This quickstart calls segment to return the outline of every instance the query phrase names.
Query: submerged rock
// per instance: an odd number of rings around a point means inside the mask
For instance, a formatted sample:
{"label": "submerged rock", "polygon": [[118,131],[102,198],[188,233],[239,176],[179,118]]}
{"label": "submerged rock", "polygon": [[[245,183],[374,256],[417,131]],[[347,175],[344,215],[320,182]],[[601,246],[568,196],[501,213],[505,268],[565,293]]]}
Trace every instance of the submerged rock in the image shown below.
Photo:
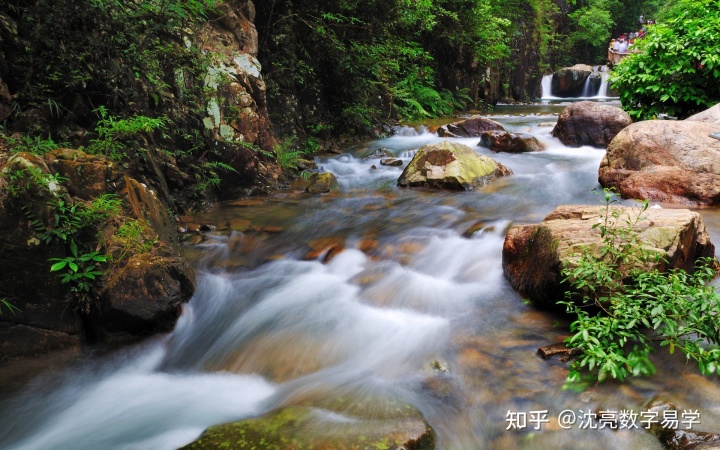
{"label": "submerged rock", "polygon": [[[561,270],[564,264],[573,264],[585,247],[598,254],[603,243],[599,230],[591,228],[604,215],[604,206],[566,205],[558,207],[539,224],[514,226],[508,232],[503,247],[502,264],[505,275],[514,289],[529,297],[537,305],[553,308],[558,300],[562,300],[568,287],[562,283]],[[691,272],[697,259],[714,256],[714,247],[699,213],[687,210],[649,209],[642,214],[643,218],[634,229],[638,240],[652,250],[664,255],[667,259],[667,263],[660,261],[653,266],[662,271],[677,267]],[[614,206],[632,215],[632,208]]]}
{"label": "submerged rock", "polygon": [[565,108],[560,115],[557,123],[552,131],[552,135],[557,138],[565,145],[572,147],[587,145],[599,148],[606,148],[616,135],[626,127],[632,124],[632,120],[628,114],[620,108],[588,101],[583,101],[571,105]]}
{"label": "submerged rock", "polygon": [[384,166],[390,166],[399,167],[403,165],[403,164],[402,160],[393,158],[389,158],[387,159],[382,159],[380,160],[380,164]]}
{"label": "submerged rock", "polygon": [[305,190],[306,192],[314,194],[323,193],[329,193],[330,191],[338,189],[338,183],[336,177],[331,173],[315,173],[309,178],[309,182]]}
{"label": "submerged rock", "polygon": [[445,125],[438,128],[437,132],[440,137],[476,137],[481,135],[484,131],[495,130],[499,130],[503,131],[506,129],[500,124],[490,119],[477,115],[465,120]]}
{"label": "submerged rock", "polygon": [[444,141],[440,143],[422,146],[408,164],[398,180],[397,185],[405,187],[426,187],[456,190],[472,190],[498,177],[507,175],[512,173],[512,171],[491,158],[478,154],[466,145]]}
{"label": "submerged rock", "polygon": [[512,133],[505,131],[494,130],[481,133],[480,146],[486,147],[495,152],[503,152],[518,153],[542,151],[544,148],[537,138],[530,134],[526,133]]}
{"label": "submerged rock", "polygon": [[197,440],[182,448],[186,450],[195,450],[227,448],[240,449],[294,450],[307,449],[329,450],[336,449],[370,449],[385,450],[389,449],[430,450],[435,448],[435,440],[433,431],[416,410],[409,406],[399,409],[395,414],[372,417],[359,417],[342,412],[303,406],[294,406],[279,410],[262,417],[210,427]]}
{"label": "submerged rock", "polygon": [[624,129],[613,139],[599,168],[599,182],[606,187],[614,187],[626,198],[646,198],[661,202],[695,205],[716,205],[720,203],[720,141],[709,136],[710,133],[720,132],[720,124],[688,119],[684,121],[645,121],[634,124]]}

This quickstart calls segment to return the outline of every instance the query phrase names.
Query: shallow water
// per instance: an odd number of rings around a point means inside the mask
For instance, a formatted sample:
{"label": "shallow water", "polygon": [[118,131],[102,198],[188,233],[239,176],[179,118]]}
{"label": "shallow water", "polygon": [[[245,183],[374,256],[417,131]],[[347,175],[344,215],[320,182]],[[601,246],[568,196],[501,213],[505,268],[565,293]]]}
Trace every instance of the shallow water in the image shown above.
{"label": "shallow water", "polygon": [[[207,214],[189,220],[217,225],[216,231],[189,240],[184,251],[200,271],[197,291],[171,334],[113,354],[46,371],[0,405],[0,448],[27,449],[172,449],[192,441],[209,425],[261,415],[279,407],[297,404],[321,406],[334,398],[354,398],[360,409],[373,409],[361,399],[389,398],[413,404],[435,429],[441,449],[580,449],[660,449],[658,442],[642,429],[621,431],[582,429],[579,422],[565,430],[555,420],[563,410],[584,411],[603,409],[643,411],[648,401],[659,398],[701,413],[701,430],[720,431],[720,389],[715,380],[701,377],[680,358],[656,357],[658,375],[621,385],[608,383],[581,394],[561,390],[567,371],[562,363],[536,357],[537,347],[564,339],[567,325],[562,317],[532,309],[509,287],[500,267],[504,234],[511,224],[538,222],[558,204],[598,203],[597,167],[605,151],[590,148],[568,149],[549,135],[559,107],[551,105],[497,108],[492,116],[512,131],[534,133],[548,148],[544,152],[518,155],[498,154],[477,146],[479,138],[455,139],[511,168],[515,173],[472,192],[459,193],[397,188],[395,182],[402,168],[380,166],[379,159],[363,159],[381,147],[407,163],[419,146],[442,140],[423,128],[405,128],[396,136],[353,146],[343,155],[317,158],[321,168],[336,174],[341,188],[338,195],[311,196],[293,188],[267,198],[223,203]],[[527,413],[546,409],[550,423],[508,431],[507,412]],[[720,213],[705,208],[702,213],[716,243],[720,238]]]}

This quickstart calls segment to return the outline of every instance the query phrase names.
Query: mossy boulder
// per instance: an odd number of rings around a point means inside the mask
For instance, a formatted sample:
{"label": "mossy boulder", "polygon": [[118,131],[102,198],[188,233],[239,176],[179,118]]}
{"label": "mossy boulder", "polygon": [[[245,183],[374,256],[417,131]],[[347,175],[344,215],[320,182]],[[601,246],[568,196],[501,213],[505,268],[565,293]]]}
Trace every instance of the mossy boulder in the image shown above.
{"label": "mossy boulder", "polygon": [[507,175],[513,172],[490,157],[480,155],[471,148],[462,144],[444,141],[440,143],[422,146],[408,164],[398,180],[397,185],[405,187],[425,187],[454,190],[472,190],[498,177]]}
{"label": "mossy boulder", "polygon": [[371,449],[383,450],[403,448],[409,450],[429,450],[435,448],[435,438],[432,430],[415,409],[409,406],[400,409],[398,413],[390,416],[364,417],[349,416],[325,409],[303,406],[294,406],[278,410],[263,417],[209,427],[196,441],[182,448],[186,450],[206,450],[223,448],[234,449],[296,450],[304,449],[325,450],[346,449],[350,450]]}
{"label": "mossy boulder", "polygon": [[[603,206],[566,205],[558,207],[539,224],[513,226],[508,232],[503,246],[502,263],[504,272],[512,287],[529,298],[537,305],[555,309],[556,301],[564,299],[564,292],[570,287],[562,282],[561,268],[566,264],[573,265],[585,249],[600,255],[603,241],[598,228],[593,228],[604,216],[605,210]],[[636,239],[649,250],[665,257],[665,261],[661,260],[646,269],[656,268],[661,271],[676,268],[692,271],[697,260],[702,257],[713,257],[714,247],[700,215],[696,212],[680,209],[648,209],[633,229]],[[631,208],[618,206],[621,216],[627,213],[633,218],[635,213]]]}
{"label": "mossy boulder", "polygon": [[309,182],[305,189],[306,192],[314,194],[323,193],[328,193],[333,190],[337,190],[339,186],[336,177],[331,173],[315,173],[309,178]]}

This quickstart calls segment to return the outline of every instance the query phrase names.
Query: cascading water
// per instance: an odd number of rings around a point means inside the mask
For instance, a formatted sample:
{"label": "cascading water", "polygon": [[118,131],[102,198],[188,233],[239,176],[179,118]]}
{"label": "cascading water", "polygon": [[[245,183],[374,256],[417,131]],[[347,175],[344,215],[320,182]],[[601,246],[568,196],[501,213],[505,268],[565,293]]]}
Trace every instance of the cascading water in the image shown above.
{"label": "cascading water", "polygon": [[542,95],[541,98],[544,99],[557,99],[552,94],[552,82],[553,74],[550,74],[543,76],[541,84]]}
{"label": "cascading water", "polygon": [[47,373],[0,402],[0,449],[174,449],[193,440],[209,425],[255,417],[289,405],[308,405],[324,417],[323,423],[330,431],[359,422],[353,414],[326,410],[332,400],[352,401],[354,410],[372,409],[378,398],[394,399],[418,409],[435,431],[439,449],[517,448],[660,449],[656,439],[644,430],[614,431],[591,428],[543,429],[508,430],[507,412],[547,411],[550,418],[562,412],[603,408],[641,410],[646,401],[658,395],[685,407],[701,410],[703,429],[720,430],[717,381],[698,377],[682,360],[657,360],[658,375],[620,385],[602,384],[585,394],[561,390],[567,367],[558,361],[544,361],[534,355],[539,346],[561,341],[567,334],[565,318],[530,308],[503,277],[501,255],[505,232],[511,224],[537,222],[558,204],[596,203],[597,169],[605,151],[587,147],[569,149],[550,136],[552,115],[493,116],[510,131],[530,132],[546,145],[545,151],[526,154],[493,153],[477,145],[477,138],[455,139],[511,168],[515,173],[474,192],[455,193],[396,188],[395,181],[403,168],[382,166],[377,157],[365,157],[383,149],[407,163],[417,147],[443,139],[424,131],[382,139],[337,156],[318,158],[319,165],[339,178],[340,195],[312,197],[293,190],[279,193],[258,206],[223,204],[199,219],[218,226],[185,252],[200,272],[197,290],[172,333],[91,363],[77,362],[73,367]]}
{"label": "cascading water", "polygon": [[600,98],[607,98],[608,96],[608,85],[609,73],[605,70],[601,72],[601,81],[598,93],[595,97]]}

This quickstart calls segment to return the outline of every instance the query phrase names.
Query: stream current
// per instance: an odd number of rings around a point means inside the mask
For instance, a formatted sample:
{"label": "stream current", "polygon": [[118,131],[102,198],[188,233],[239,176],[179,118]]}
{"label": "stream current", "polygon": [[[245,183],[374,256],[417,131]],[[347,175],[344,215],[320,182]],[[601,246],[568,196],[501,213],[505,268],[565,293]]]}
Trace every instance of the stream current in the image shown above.
{"label": "stream current", "polygon": [[[498,107],[490,116],[511,131],[530,132],[546,145],[546,151],[527,154],[496,154],[478,145],[479,138],[455,139],[511,168],[514,173],[473,192],[445,192],[395,187],[402,168],[381,166],[378,158],[363,158],[382,148],[407,163],[420,146],[442,140],[422,127],[400,129],[395,136],[347,147],[345,154],[317,157],[319,167],[338,176],[340,193],[312,197],[296,187],[264,198],[223,203],[191,221],[216,225],[215,230],[187,241],[183,249],[198,271],[198,287],[172,333],[98,357],[74,357],[47,366],[0,397],[0,449],[173,449],[193,441],[210,425],[259,416],[277,408],[300,404],[321,407],[330,399],[342,397],[372,405],[372,398],[389,398],[415,406],[433,428],[441,449],[660,449],[658,441],[643,429],[618,430],[582,428],[580,420],[568,429],[559,428],[554,420],[564,409],[578,413],[599,409],[644,411],[649,400],[660,399],[701,414],[696,430],[720,431],[720,388],[715,380],[702,377],[679,356],[656,355],[657,375],[620,384],[606,383],[583,393],[561,390],[567,371],[562,362],[538,358],[537,347],[561,341],[568,333],[564,317],[534,309],[506,282],[500,265],[505,230],[513,224],[538,222],[558,204],[599,204],[597,170],[605,151],[588,147],[567,148],[549,134],[563,105]],[[546,410],[551,423],[508,430],[508,412],[527,413]],[[720,243],[720,217],[716,210],[702,209],[702,214],[715,244]],[[343,417],[328,414],[328,428]]]}

